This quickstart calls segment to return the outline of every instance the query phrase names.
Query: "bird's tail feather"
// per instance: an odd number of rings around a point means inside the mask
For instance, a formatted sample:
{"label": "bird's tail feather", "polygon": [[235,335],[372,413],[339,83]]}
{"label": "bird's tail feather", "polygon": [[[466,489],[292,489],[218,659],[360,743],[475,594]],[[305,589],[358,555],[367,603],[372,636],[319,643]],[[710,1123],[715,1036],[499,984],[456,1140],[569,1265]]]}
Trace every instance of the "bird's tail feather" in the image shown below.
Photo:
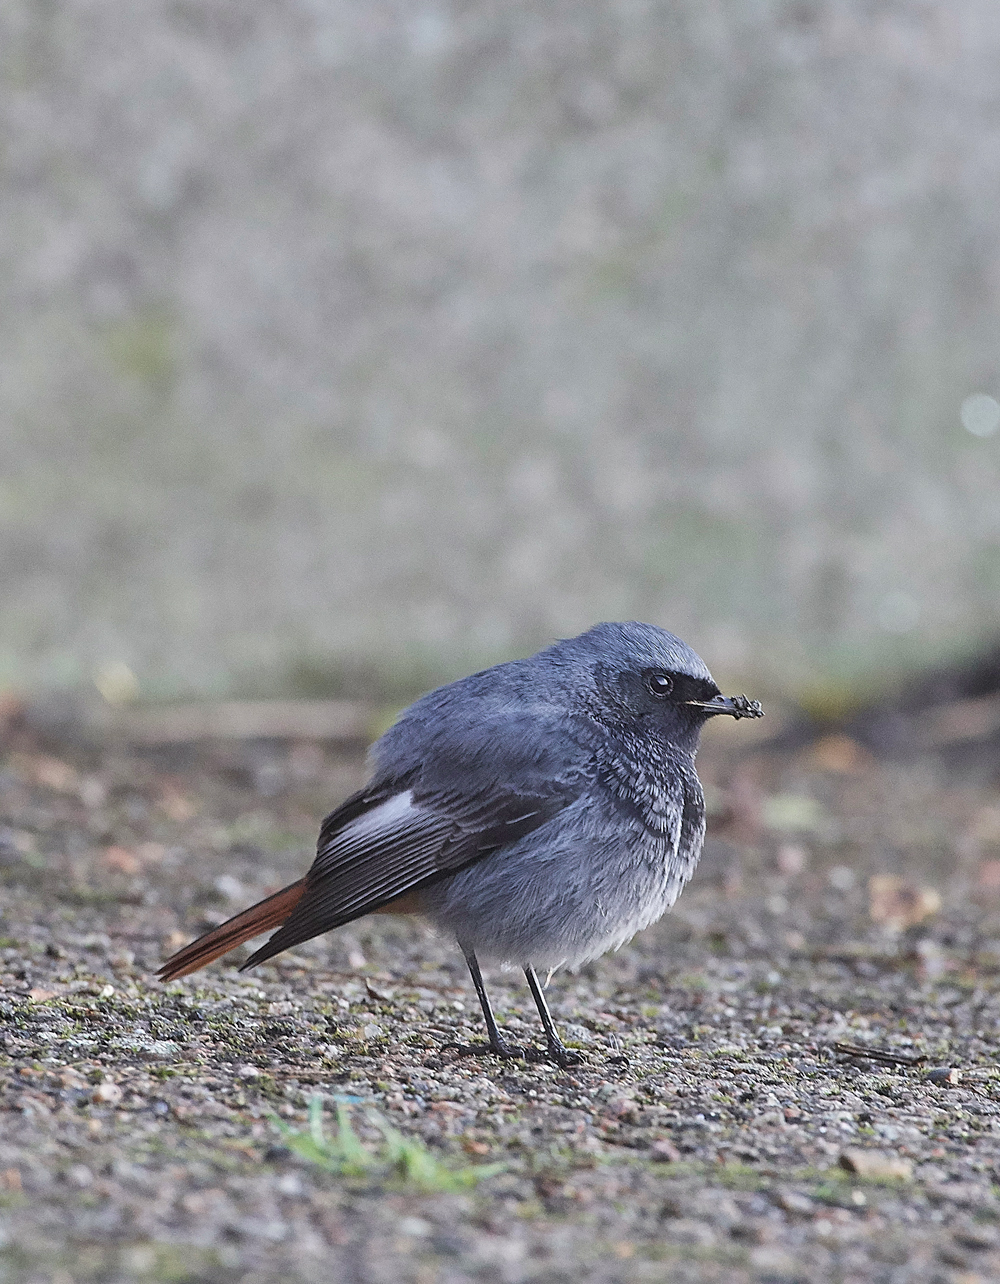
{"label": "bird's tail feather", "polygon": [[207,932],[177,952],[159,969],[158,976],[162,981],[169,981],[192,973],[251,938],[282,925],[295,908],[305,890],[306,879],[302,878]]}

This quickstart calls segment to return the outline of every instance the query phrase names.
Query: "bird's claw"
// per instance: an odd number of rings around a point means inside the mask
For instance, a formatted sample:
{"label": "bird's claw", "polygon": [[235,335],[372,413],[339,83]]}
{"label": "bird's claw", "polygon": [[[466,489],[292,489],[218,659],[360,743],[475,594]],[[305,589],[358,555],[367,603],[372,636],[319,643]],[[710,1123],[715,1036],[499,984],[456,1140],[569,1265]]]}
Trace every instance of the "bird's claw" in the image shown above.
{"label": "bird's claw", "polygon": [[567,1069],[584,1063],[585,1058],[581,1053],[570,1049],[561,1044],[555,1045],[549,1044],[546,1053],[547,1057],[562,1069]]}

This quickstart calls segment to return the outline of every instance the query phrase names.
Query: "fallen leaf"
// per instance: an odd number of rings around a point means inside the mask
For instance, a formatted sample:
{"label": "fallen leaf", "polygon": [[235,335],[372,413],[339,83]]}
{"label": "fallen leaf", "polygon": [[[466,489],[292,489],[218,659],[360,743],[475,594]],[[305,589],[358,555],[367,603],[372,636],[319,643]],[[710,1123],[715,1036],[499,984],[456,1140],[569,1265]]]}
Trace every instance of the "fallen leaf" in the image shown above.
{"label": "fallen leaf", "polygon": [[917,886],[893,875],[874,875],[869,880],[869,913],[872,921],[894,932],[900,932],[926,919],[939,911],[942,904],[941,894],[935,888],[928,886]]}
{"label": "fallen leaf", "polygon": [[106,868],[128,874],[134,874],[138,872],[141,866],[139,858],[132,850],[119,846],[111,846],[106,849],[101,862]]}

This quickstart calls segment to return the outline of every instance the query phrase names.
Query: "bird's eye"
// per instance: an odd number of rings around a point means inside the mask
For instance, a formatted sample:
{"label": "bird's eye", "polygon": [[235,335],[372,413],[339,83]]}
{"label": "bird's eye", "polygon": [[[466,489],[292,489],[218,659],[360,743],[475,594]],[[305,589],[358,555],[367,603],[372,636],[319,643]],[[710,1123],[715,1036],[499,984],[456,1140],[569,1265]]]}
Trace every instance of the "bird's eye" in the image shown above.
{"label": "bird's eye", "polygon": [[673,689],[673,679],[668,675],[664,674],[654,673],[647,678],[647,686],[652,695],[662,697],[668,695]]}

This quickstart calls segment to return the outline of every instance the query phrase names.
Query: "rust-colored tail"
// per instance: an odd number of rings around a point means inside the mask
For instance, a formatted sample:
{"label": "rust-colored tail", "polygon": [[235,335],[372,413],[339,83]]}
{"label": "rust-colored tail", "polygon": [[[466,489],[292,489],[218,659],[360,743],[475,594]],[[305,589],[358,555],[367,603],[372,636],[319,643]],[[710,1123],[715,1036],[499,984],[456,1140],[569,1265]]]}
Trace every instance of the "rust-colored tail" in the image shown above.
{"label": "rust-colored tail", "polygon": [[306,879],[302,878],[207,932],[177,952],[159,969],[158,976],[162,981],[170,981],[194,972],[252,937],[280,926],[292,912],[305,890]]}

